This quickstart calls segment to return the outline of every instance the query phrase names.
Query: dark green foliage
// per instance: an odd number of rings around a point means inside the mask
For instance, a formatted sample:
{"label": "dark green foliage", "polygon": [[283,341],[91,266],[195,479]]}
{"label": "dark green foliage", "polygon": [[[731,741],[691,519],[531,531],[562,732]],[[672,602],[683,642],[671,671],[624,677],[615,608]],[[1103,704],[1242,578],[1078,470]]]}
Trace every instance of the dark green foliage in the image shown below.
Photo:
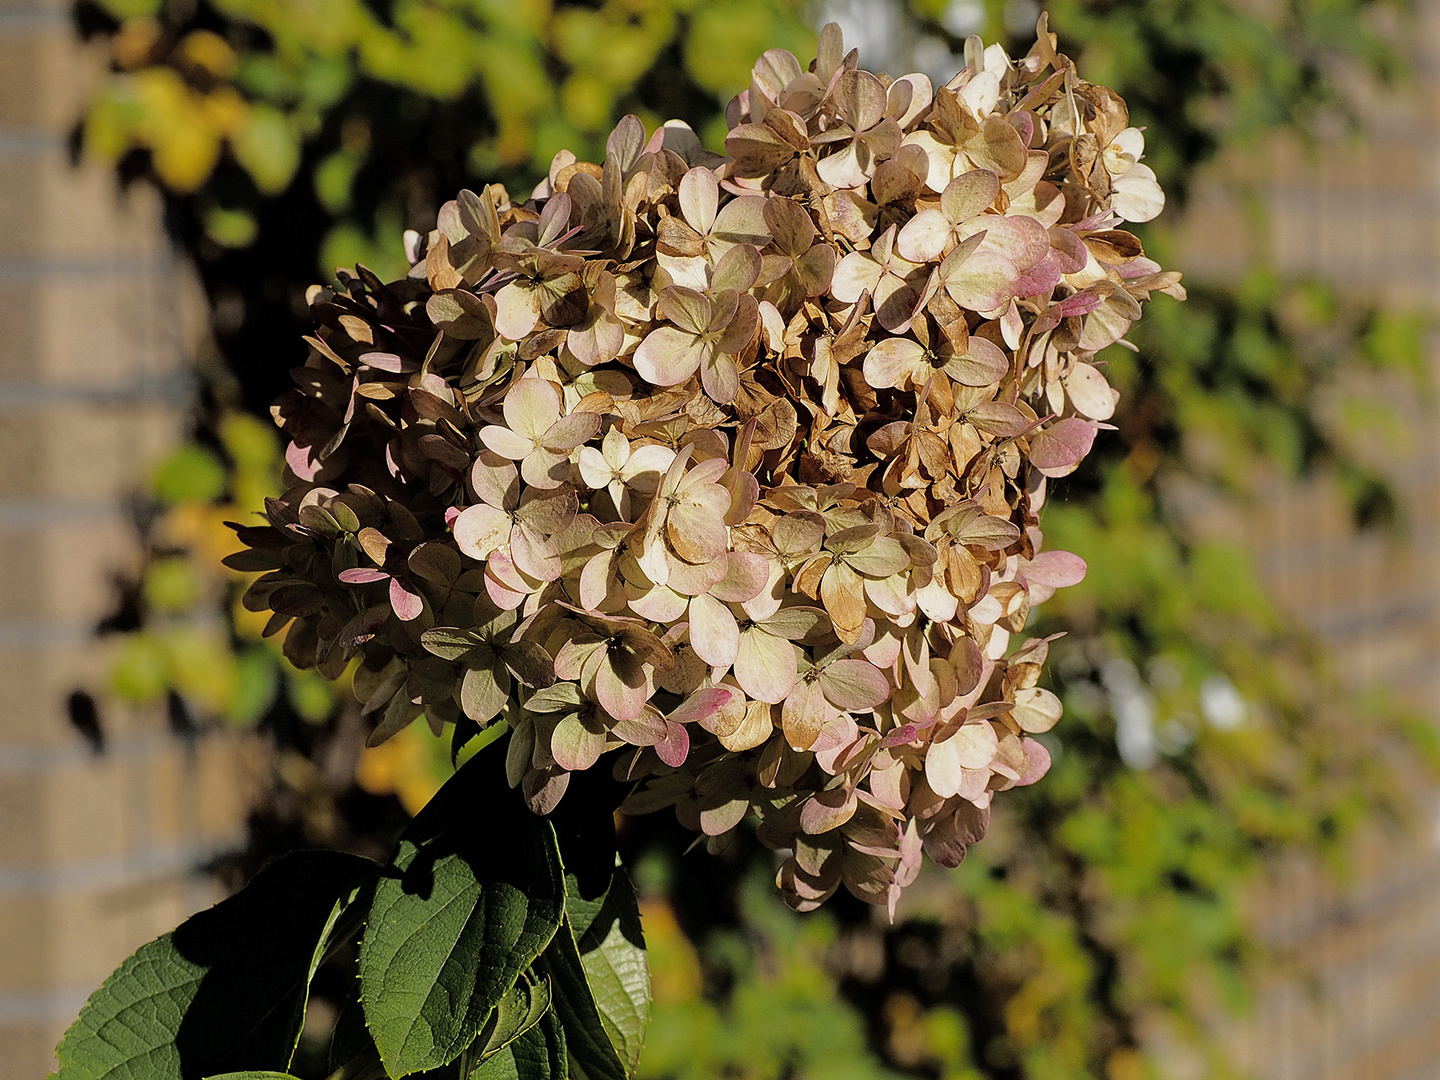
{"label": "dark green foliage", "polygon": [[310,851],[284,856],[233,897],[138,950],[96,991],[58,1049],[61,1080],[284,1080],[298,1039],[313,978],[325,957],[360,934],[359,965],[351,965],[349,981],[358,983],[366,1033],[342,1021],[336,1043],[344,1076],[397,1077],[418,1073],[462,1080],[471,1076],[563,1080],[568,1076],[621,1079],[631,1076],[649,1011],[649,984],[633,891],[621,870],[599,890],[585,890],[577,875],[564,875],[551,822],[532,815],[504,784],[500,752],[491,750],[460,770],[402,836],[386,866],[337,852]]}
{"label": "dark green foliage", "polygon": [[511,986],[542,952],[561,924],[564,896],[559,858],[550,824],[529,813],[508,791],[490,753],[466,765],[405,831],[378,885],[359,953],[359,978],[368,1025],[387,1069],[396,1077],[447,1064],[470,1045]]}
{"label": "dark green foliage", "polygon": [[345,910],[356,892],[374,881],[377,867],[366,860],[336,852],[310,852],[284,857],[257,876],[249,888],[140,949],[94,994],[59,1046],[59,1080],[194,1080],[237,1069],[287,1067],[300,1032],[310,979],[332,941],[332,929],[345,924]]}

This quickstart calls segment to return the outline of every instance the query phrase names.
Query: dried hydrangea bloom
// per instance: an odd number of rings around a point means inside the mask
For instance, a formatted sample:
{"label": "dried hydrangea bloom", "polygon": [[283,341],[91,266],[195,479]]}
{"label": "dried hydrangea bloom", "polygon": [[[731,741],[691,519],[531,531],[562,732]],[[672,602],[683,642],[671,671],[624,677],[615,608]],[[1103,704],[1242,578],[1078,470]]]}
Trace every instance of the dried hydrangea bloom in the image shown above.
{"label": "dried hydrangea bloom", "polygon": [[635,786],[627,810],[672,808],[685,825],[714,839],[753,817],[762,842],[786,854],[776,882],[793,907],[813,908],[840,887],[891,909],[925,855],[953,866],[984,833],[994,793],[1040,779],[1050,760],[1037,736],[1059,721],[1060,701],[1038,684],[1049,642],[1020,639],[1032,608],[1085,573],[1076,555],[1043,550],[1038,518],[1049,480],[1073,471],[1116,406],[1095,352],[1122,339],[1153,291],[1183,298],[1178,275],[1156,266],[1121,222],[1152,218],[1164,203],[1120,98],[1079,78],[1041,22],[1037,45],[1019,61],[971,41],[965,70],[938,89],[922,74],[890,80],[860,70],[831,25],[808,69],[783,50],[768,52],[729,109],[728,158],[707,154],[689,129],[673,121],[649,136],[633,116],[618,125],[599,164],[559,154],[546,181],[522,202],[494,186],[447,203],[429,235],[408,235],[409,276],[386,284],[364,269],[312,294],[312,355],[274,414],[289,435],[287,492],[267,505],[268,526],[241,528],[244,570],[264,570],[244,602],[271,613],[291,661],[337,678],[348,668],[377,742],[423,716],[434,729],[508,724],[507,774],[538,813],[554,807],[573,772],[602,762]]}

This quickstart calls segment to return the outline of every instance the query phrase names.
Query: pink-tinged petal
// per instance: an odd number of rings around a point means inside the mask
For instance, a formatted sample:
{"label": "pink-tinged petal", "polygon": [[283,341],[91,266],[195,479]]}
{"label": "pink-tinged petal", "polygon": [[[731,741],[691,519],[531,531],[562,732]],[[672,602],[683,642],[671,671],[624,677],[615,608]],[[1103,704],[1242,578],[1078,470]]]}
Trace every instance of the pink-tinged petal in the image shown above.
{"label": "pink-tinged petal", "polygon": [[287,464],[300,480],[310,482],[316,478],[324,467],[324,463],[315,453],[315,447],[292,441],[287,446],[285,456]]}
{"label": "pink-tinged petal", "polygon": [[843,303],[854,303],[866,291],[873,292],[881,274],[881,266],[866,253],[852,252],[841,259],[834,272],[831,283],[831,294]]}
{"label": "pink-tinged petal", "polygon": [[367,584],[389,579],[390,575],[382,570],[365,568],[353,568],[342,571],[338,576],[339,581],[348,584]]}
{"label": "pink-tinged petal", "polygon": [[[708,330],[714,315],[712,300],[701,291],[685,287],[671,286],[662,290],[657,298],[658,310],[660,315],[681,329],[695,335],[703,334]],[[731,305],[736,301],[733,294],[730,298]]]}
{"label": "pink-tinged petal", "polygon": [[567,451],[554,451],[538,447],[523,459],[520,469],[521,477],[531,489],[556,489],[569,480],[571,472]]}
{"label": "pink-tinged petal", "polygon": [[562,533],[574,523],[578,507],[578,496],[572,487],[565,485],[551,488],[527,490],[515,515],[516,519],[527,524],[539,532],[553,536]]}
{"label": "pink-tinged petal", "polygon": [[708,168],[698,167],[688,171],[682,178],[678,187],[678,194],[681,211],[686,222],[702,236],[708,235],[715,222],[719,198],[718,183],[713,173]]}
{"label": "pink-tinged petal", "polygon": [[728,508],[729,494],[717,485],[705,485],[720,493],[723,505],[716,499],[679,502],[672,506],[666,520],[666,535],[677,554],[689,562],[698,563],[718,558],[728,545],[728,533],[723,521],[724,512]]}
{"label": "pink-tinged petal", "polygon": [[1089,254],[1082,240],[1070,229],[1058,226],[1051,226],[1048,230],[1052,251],[1057,260],[1061,274],[1074,274],[1084,269],[1089,260]]}
{"label": "pink-tinged petal", "polygon": [[808,835],[821,835],[841,827],[853,817],[859,802],[854,790],[841,787],[818,792],[802,805],[800,813],[801,830]]}
{"label": "pink-tinged petal", "polygon": [[588,610],[597,611],[606,606],[606,600],[618,587],[619,583],[614,566],[614,557],[609,553],[602,553],[591,558],[582,570],[579,582],[579,597],[581,605]]}
{"label": "pink-tinged petal", "polygon": [[714,586],[710,593],[715,599],[727,602],[742,603],[756,597],[764,590],[770,579],[770,561],[760,553],[731,551],[727,555],[725,577]]}
{"label": "pink-tinged petal", "polygon": [[985,169],[973,169],[958,175],[947,184],[941,195],[941,209],[950,222],[960,223],[983,213],[993,204],[1000,191],[999,177],[993,172]]}
{"label": "pink-tinged petal", "polygon": [[718,212],[714,227],[711,232],[711,256],[718,260],[735,244],[747,244],[763,250],[770,242],[771,236],[764,219],[764,210],[768,199],[760,196],[740,196],[729,201]]}
{"label": "pink-tinged petal", "polygon": [[943,144],[929,131],[919,131],[908,134],[904,140],[904,145],[918,145],[926,154],[928,162],[928,172],[924,182],[933,191],[941,193],[952,178],[957,163],[957,155],[954,146]]}
{"label": "pink-tinged petal", "polygon": [[555,422],[537,442],[548,450],[566,453],[592,438],[599,430],[602,418],[596,413],[574,413]]}
{"label": "pink-tinged petal", "polygon": [[[909,745],[915,741],[919,733],[919,725],[912,723],[907,723],[891,730],[880,740],[879,747],[885,749],[897,746]],[[872,772],[872,778],[871,789],[878,796],[882,796],[873,778],[879,774]],[[896,806],[903,806],[903,800],[887,801],[885,805]],[[884,783],[893,783],[899,779],[886,776]]]}
{"label": "pink-tinged petal", "polygon": [[1046,314],[1056,318],[1086,315],[1096,310],[1103,304],[1105,297],[1098,291],[1088,289],[1076,293],[1054,304],[1047,310]]}
{"label": "pink-tinged petal", "polygon": [[747,618],[757,622],[764,622],[775,616],[780,609],[787,593],[786,586],[787,577],[784,568],[778,560],[770,564],[769,578],[765,587],[754,597],[741,603]]}
{"label": "pink-tinged petal", "polygon": [[1016,691],[1012,715],[1022,730],[1030,734],[1040,734],[1050,730],[1060,719],[1063,711],[1060,701],[1054,693],[1043,688],[1034,687]]}
{"label": "pink-tinged petal", "polygon": [[978,253],[989,251],[1002,254],[1012,262],[1018,270],[1024,271],[1040,262],[1051,250],[1049,234],[1045,227],[1033,218],[1021,215],[986,215],[971,223],[971,227],[983,227],[987,235]]}
{"label": "pink-tinged petal", "polygon": [[512,283],[504,286],[495,294],[496,310],[495,321],[496,331],[507,340],[519,341],[533,330],[539,318],[540,307],[538,291]]}
{"label": "pink-tinged petal", "polygon": [[668,558],[669,570],[667,585],[681,595],[688,598],[710,592],[718,581],[724,577],[728,556],[723,551],[719,557],[695,565],[678,558]]}
{"label": "pink-tinged petal", "polygon": [[712,293],[728,290],[744,293],[753,287],[760,276],[762,261],[759,251],[753,245],[737,244],[729,249],[717,263],[711,276],[710,289]]}
{"label": "pink-tinged petal", "polygon": [[513,510],[519,503],[520,493],[518,469],[512,462],[489,451],[481,451],[470,471],[470,482],[478,497],[490,506],[503,510]]}
{"label": "pink-tinged petal", "polygon": [[1026,739],[1022,742],[1025,753],[1025,760],[1020,777],[1016,782],[1016,786],[1028,786],[1040,780],[1048,771],[1051,765],[1051,756],[1047,748],[1035,739]]}
{"label": "pink-tinged petal", "polygon": [[798,675],[798,666],[795,646],[789,641],[769,633],[757,626],[741,633],[734,668],[735,678],[749,697],[757,701],[775,704],[782,702],[794,689]]}
{"label": "pink-tinged petal", "polygon": [[958,609],[958,600],[937,577],[915,591],[916,605],[926,617],[935,622],[948,622],[956,617]]}
{"label": "pink-tinged petal", "polygon": [[975,251],[951,272],[946,273],[942,264],[942,278],[946,290],[952,299],[962,307],[979,312],[993,311],[1001,307],[1013,295],[1019,272],[1014,262],[1005,256],[991,251]]}
{"label": "pink-tinged petal", "polygon": [[652,746],[665,739],[668,733],[668,726],[665,719],[652,707],[648,707],[634,720],[616,722],[611,729],[612,734],[631,745],[638,746]]}
{"label": "pink-tinged petal", "polygon": [[537,590],[539,583],[534,584],[528,583],[515,567],[512,560],[502,551],[494,551],[486,562],[484,582],[487,595],[503,611],[513,611],[520,607],[531,594]]}
{"label": "pink-tinged petal", "polygon": [[904,225],[897,236],[895,249],[905,259],[918,263],[930,262],[938,259],[952,239],[954,232],[951,220],[939,210],[923,210]]}
{"label": "pink-tinged petal", "polygon": [[422,597],[407,586],[399,578],[391,578],[389,589],[391,605],[399,619],[408,622],[420,617],[424,610],[424,602]]}
{"label": "pink-tinged petal", "polygon": [[513,523],[510,514],[484,503],[465,508],[456,519],[453,529],[455,539],[460,551],[471,558],[483,561],[496,549],[509,543]]}
{"label": "pink-tinged petal", "polygon": [[707,663],[713,666],[728,667],[736,662],[739,646],[739,628],[733,614],[725,604],[709,595],[699,595],[692,599],[689,606],[691,648]]}
{"label": "pink-tinged petal", "polygon": [[502,407],[506,423],[511,430],[526,437],[533,443],[539,443],[542,437],[560,417],[561,403],[559,395],[552,384],[541,378],[522,378],[516,382],[506,394]]}
{"label": "pink-tinged petal", "polygon": [[1030,426],[1030,420],[1016,407],[1007,403],[998,401],[982,402],[966,413],[966,420],[980,430],[999,438],[1012,438],[1021,434]]}
{"label": "pink-tinged petal", "polygon": [[654,750],[664,763],[677,768],[684,764],[689,752],[690,742],[688,731],[683,725],[667,721],[667,730],[665,738],[654,744]]}
{"label": "pink-tinged petal", "polygon": [[562,768],[572,771],[580,771],[593,766],[605,748],[606,739],[604,734],[593,732],[586,728],[576,715],[572,714],[562,718],[553,731],[550,741],[550,752],[556,763]]}
{"label": "pink-tinged petal", "polygon": [[931,81],[927,75],[920,73],[911,73],[896,79],[891,85],[887,93],[887,115],[896,121],[901,128],[905,128],[929,106],[933,99],[933,89]]}
{"label": "pink-tinged petal", "polygon": [[1111,204],[1111,209],[1123,220],[1133,222],[1143,222],[1152,220],[1164,209],[1165,196],[1156,179],[1154,172],[1146,165],[1137,163],[1114,180]]}
{"label": "pink-tinged petal", "polygon": [[965,722],[943,745],[953,745],[959,764],[967,770],[976,770],[988,767],[994,758],[999,742],[993,726],[986,720]]}
{"label": "pink-tinged petal", "polygon": [[1021,563],[1020,575],[1028,582],[1056,588],[1073,586],[1083,580],[1088,566],[1081,557],[1068,551],[1052,550],[1039,552],[1027,563]]}
{"label": "pink-tinged petal", "polygon": [[628,594],[627,604],[634,614],[652,622],[668,625],[683,617],[687,609],[687,598],[665,585],[657,585],[643,591],[627,590]]}
{"label": "pink-tinged petal", "polygon": [[603,709],[618,720],[633,720],[640,716],[648,699],[650,690],[641,664],[632,658],[612,656],[598,664],[595,675],[595,695]]}
{"label": "pink-tinged petal", "polygon": [[696,373],[709,347],[698,336],[672,326],[661,326],[650,333],[637,347],[632,360],[635,370],[646,382],[659,387],[673,386],[684,382]]}
{"label": "pink-tinged petal", "polygon": [[946,743],[932,745],[927,752],[924,764],[925,778],[930,788],[941,798],[952,798],[958,793],[964,780],[964,770],[959,761],[958,747],[953,747]]}
{"label": "pink-tinged petal", "polygon": [[884,673],[863,659],[839,659],[825,666],[818,679],[826,698],[838,708],[848,711],[871,711],[890,697],[891,687]]}
{"label": "pink-tinged petal", "polygon": [[1002,350],[992,342],[977,335],[969,338],[968,353],[953,357],[946,364],[944,370],[949,377],[964,386],[982,387],[996,385],[1010,372],[1010,361]]}
{"label": "pink-tinged petal", "polygon": [[1094,424],[1074,417],[1060,420],[1031,435],[1029,439],[1031,460],[1035,467],[1046,476],[1056,478],[1072,473],[1092,447],[1096,432]]}
{"label": "pink-tinged petal", "polygon": [[541,817],[547,816],[558,804],[568,787],[571,773],[556,766],[548,766],[542,769],[524,773],[521,783],[521,788],[528,810]]}
{"label": "pink-tinged petal", "polygon": [[676,453],[670,448],[656,443],[633,448],[629,458],[623,468],[622,476],[626,485],[641,494],[653,495],[658,488],[660,480],[673,462]]}
{"label": "pink-tinged petal", "polygon": [[813,746],[826,722],[835,715],[836,709],[826,698],[818,682],[808,678],[799,682],[793,692],[786,697],[782,707],[781,725],[788,743],[796,751],[807,751]]}
{"label": "pink-tinged petal", "polygon": [[541,581],[553,581],[560,577],[563,569],[558,547],[553,537],[541,533],[523,521],[517,521],[511,533],[511,555],[517,568],[522,572]]}
{"label": "pink-tinged petal", "polygon": [[925,758],[925,778],[937,795],[946,798],[954,797],[975,780],[974,771],[987,767],[999,743],[993,729],[987,721],[964,724],[950,739],[930,745]]}
{"label": "pink-tinged petal", "polygon": [[[868,178],[868,172],[860,160],[860,146],[853,141],[846,144],[841,150],[822,159],[816,164],[816,170],[822,180],[836,188],[847,189],[858,188],[865,184]],[[867,150],[864,157],[867,162],[872,160]]]}
{"label": "pink-tinged petal", "polygon": [[514,461],[521,461],[536,448],[532,439],[500,425],[488,425],[480,429],[479,435],[482,442],[488,449],[504,458]]}
{"label": "pink-tinged petal", "polygon": [[906,333],[918,312],[922,297],[921,293],[904,280],[891,274],[882,277],[877,284],[874,298],[877,322],[893,335]]}
{"label": "pink-tinged petal", "polygon": [[863,364],[863,372],[866,383],[875,389],[899,387],[915,377],[922,365],[928,368],[925,358],[925,349],[917,342],[909,338],[893,337],[882,340],[866,354]]}
{"label": "pink-tinged petal", "polygon": [[739,388],[739,372],[737,363],[732,355],[726,352],[714,351],[702,359],[701,376],[702,385],[707,395],[711,400],[721,404],[727,404],[734,400]]}
{"label": "pink-tinged petal", "polygon": [[713,720],[738,694],[733,690],[723,687],[708,687],[699,690],[692,694],[679,706],[670,713],[668,718],[671,722],[679,724],[698,723],[709,730]]}
{"label": "pink-tinged petal", "polygon": [[1062,381],[1067,395],[1078,413],[1087,418],[1098,421],[1108,420],[1113,414],[1119,398],[1119,393],[1110,386],[1102,373],[1093,365],[1077,361]]}
{"label": "pink-tinged petal", "polygon": [[1052,249],[1043,259],[1020,274],[1016,280],[1015,295],[1019,297],[1030,297],[1047,294],[1063,280],[1064,272],[1059,258]]}
{"label": "pink-tinged petal", "polygon": [[932,821],[930,831],[924,836],[923,849],[937,864],[950,868],[958,866],[964,858],[969,846],[983,839],[989,822],[989,810],[978,808],[967,802],[960,802],[953,814],[946,814]]}
{"label": "pink-tinged petal", "polygon": [[611,483],[614,471],[612,467],[605,459],[600,449],[592,446],[582,446],[578,456],[578,467],[581,478],[591,490],[601,490]]}

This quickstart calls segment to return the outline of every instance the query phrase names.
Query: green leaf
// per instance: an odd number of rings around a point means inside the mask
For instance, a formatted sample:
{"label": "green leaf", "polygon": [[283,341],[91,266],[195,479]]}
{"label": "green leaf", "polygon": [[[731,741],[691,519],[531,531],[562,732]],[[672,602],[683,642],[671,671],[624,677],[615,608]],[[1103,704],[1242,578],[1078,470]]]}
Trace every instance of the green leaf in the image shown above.
{"label": "green leaf", "polygon": [[480,1064],[492,1057],[536,1025],[550,1007],[552,1000],[550,984],[546,982],[535,982],[523,974],[504,996],[477,1039],[459,1058],[459,1072],[462,1077],[467,1076]]}
{"label": "green leaf", "polygon": [[204,1080],[298,1080],[290,1074],[270,1071],[244,1071],[214,1075]]}
{"label": "green leaf", "polygon": [[635,1070],[650,1014],[650,982],[635,892],[617,857],[613,816],[593,809],[616,805],[610,779],[594,770],[574,774],[568,794],[551,816],[565,869],[567,926],[555,936],[540,965],[554,980],[555,1012],[565,1029],[571,1072],[598,1080],[621,1080]]}
{"label": "green leaf", "polygon": [[554,834],[549,822],[530,813],[505,782],[501,754],[480,754],[453,776],[406,829],[378,886],[359,956],[361,996],[368,1025],[388,1071],[396,1077],[450,1063],[473,1042],[504,995],[551,941],[563,918],[564,886]]}
{"label": "green leaf", "polygon": [[230,139],[235,157],[264,195],[276,195],[287,187],[300,164],[301,152],[299,140],[290,121],[285,114],[271,106],[256,103]]}
{"label": "green leaf", "polygon": [[226,469],[219,457],[209,449],[190,442],[173,451],[156,470],[153,482],[156,496],[167,505],[175,505],[185,502],[209,502],[220,498],[226,487]]}
{"label": "green leaf", "polygon": [[602,891],[584,890],[575,874],[567,875],[567,927],[557,934],[541,960],[542,968],[554,979],[556,1008],[566,1033],[572,1065],[583,1075],[599,1080],[622,1080],[636,1070],[650,1014],[650,981],[634,888],[623,870],[616,866]]}
{"label": "green leaf", "polygon": [[311,973],[349,899],[377,874],[371,861],[337,852],[312,851],[287,855],[266,868],[244,890],[137,950],[92,996],[59,1045],[57,1080],[195,1080],[236,1070],[286,1068],[299,1036]]}
{"label": "green leaf", "polygon": [[650,1016],[651,983],[635,889],[618,862],[606,893],[589,901],[579,894],[567,876],[567,912],[587,979],[603,1028],[630,1076],[636,1072]]}
{"label": "green leaf", "polygon": [[538,1023],[476,1068],[469,1076],[469,1080],[566,1080],[568,1074],[566,1056],[567,1043],[565,1033],[553,1009],[544,1014]]}

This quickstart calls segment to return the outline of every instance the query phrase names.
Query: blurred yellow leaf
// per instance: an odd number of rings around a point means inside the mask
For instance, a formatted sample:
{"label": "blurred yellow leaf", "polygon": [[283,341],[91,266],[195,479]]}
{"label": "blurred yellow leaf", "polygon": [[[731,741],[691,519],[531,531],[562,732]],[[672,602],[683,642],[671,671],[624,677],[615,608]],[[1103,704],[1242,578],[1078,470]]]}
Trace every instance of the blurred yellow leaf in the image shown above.
{"label": "blurred yellow leaf", "polygon": [[227,79],[234,73],[237,63],[236,53],[223,38],[211,31],[199,29],[186,35],[175,49],[175,56],[181,63],[194,67],[216,79]]}
{"label": "blurred yellow leaf", "polygon": [[255,104],[246,120],[231,136],[231,144],[237,159],[250,175],[260,190],[268,194],[277,194],[288,185],[301,161],[299,141],[285,114],[270,106]]}

